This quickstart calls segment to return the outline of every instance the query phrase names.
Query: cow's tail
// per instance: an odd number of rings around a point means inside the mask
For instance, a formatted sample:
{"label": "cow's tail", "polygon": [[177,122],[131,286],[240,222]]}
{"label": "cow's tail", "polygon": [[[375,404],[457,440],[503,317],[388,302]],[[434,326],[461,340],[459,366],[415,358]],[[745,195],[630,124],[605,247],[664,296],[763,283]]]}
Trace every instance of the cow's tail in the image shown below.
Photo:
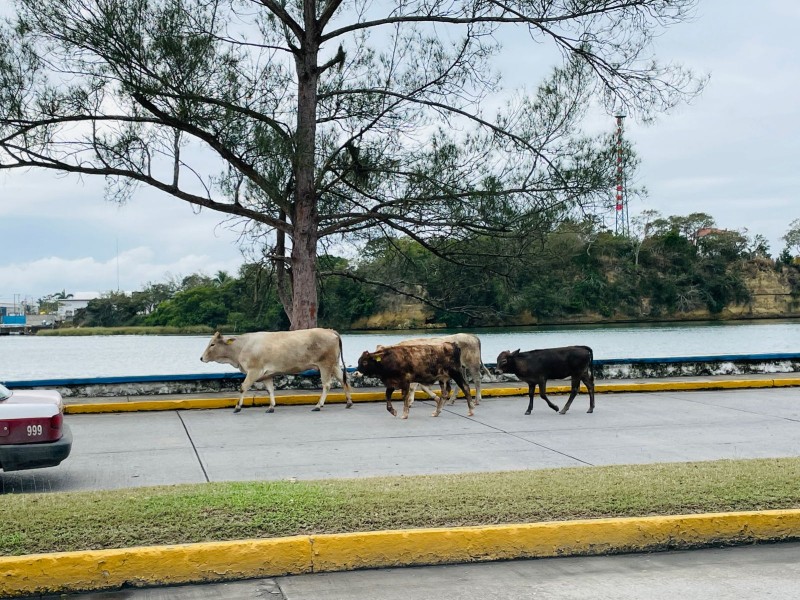
{"label": "cow's tail", "polygon": [[489,377],[490,380],[494,380],[494,376],[492,374],[483,362],[482,357],[482,350],[480,338],[479,339],[476,335],[479,358],[481,373],[479,373],[479,377],[484,374]]}
{"label": "cow's tail", "polygon": [[593,355],[593,351],[591,347],[585,346],[584,347],[588,350],[590,359],[589,362],[589,370],[592,380],[594,380],[593,361],[594,363]]}
{"label": "cow's tail", "polygon": [[[461,355],[462,353],[460,345],[456,342],[450,342],[453,344],[454,348],[454,356],[458,365],[462,365]],[[463,367],[459,370],[463,371]]]}
{"label": "cow's tail", "polygon": [[346,388],[348,384],[347,377],[347,368],[344,360],[343,351],[343,344],[341,336],[337,333],[338,340],[339,344],[340,354],[340,359],[342,363],[342,372],[343,386]]}

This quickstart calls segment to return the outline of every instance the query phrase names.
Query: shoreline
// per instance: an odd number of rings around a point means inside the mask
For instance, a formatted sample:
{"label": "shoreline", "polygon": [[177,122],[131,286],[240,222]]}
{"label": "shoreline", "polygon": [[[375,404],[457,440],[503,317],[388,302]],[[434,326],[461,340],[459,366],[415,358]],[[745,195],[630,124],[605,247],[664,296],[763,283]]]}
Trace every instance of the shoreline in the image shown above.
{"label": "shoreline", "polygon": [[[509,329],[513,330],[559,328],[563,327],[633,325],[672,325],[680,323],[693,324],[706,323],[710,324],[772,322],[800,320],[800,313],[759,316],[728,316],[715,318],[710,315],[686,318],[682,317],[651,319],[600,319],[575,317],[563,320],[544,321],[531,323],[513,323],[498,325],[478,325],[470,327],[448,327],[440,323],[423,323],[393,327],[338,329],[340,334],[373,334],[377,332],[454,331],[487,331]],[[225,327],[217,328],[206,326],[195,326],[183,328],[173,327],[131,326],[129,327],[92,327],[43,329],[32,335],[44,337],[112,335],[169,335],[184,336],[211,335],[218,330],[226,334],[236,334],[247,333],[251,331],[231,331]]]}

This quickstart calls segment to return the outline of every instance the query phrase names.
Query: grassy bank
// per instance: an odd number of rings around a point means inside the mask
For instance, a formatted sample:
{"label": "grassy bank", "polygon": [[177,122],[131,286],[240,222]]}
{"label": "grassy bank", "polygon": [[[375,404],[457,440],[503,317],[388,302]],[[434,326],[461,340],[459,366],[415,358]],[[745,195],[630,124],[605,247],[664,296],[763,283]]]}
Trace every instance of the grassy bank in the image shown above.
{"label": "grassy bank", "polygon": [[104,335],[198,335],[213,334],[214,329],[208,326],[173,327],[165,326],[134,326],[129,327],[84,327],[49,329],[42,329],[37,332],[37,336],[81,336]]}
{"label": "grassy bank", "polygon": [[463,526],[595,518],[794,508],[800,508],[800,458],[577,468],[476,474],[289,482],[219,483],[94,492],[5,495],[0,510],[0,555],[5,555],[284,536],[314,533],[333,533],[405,528]]}

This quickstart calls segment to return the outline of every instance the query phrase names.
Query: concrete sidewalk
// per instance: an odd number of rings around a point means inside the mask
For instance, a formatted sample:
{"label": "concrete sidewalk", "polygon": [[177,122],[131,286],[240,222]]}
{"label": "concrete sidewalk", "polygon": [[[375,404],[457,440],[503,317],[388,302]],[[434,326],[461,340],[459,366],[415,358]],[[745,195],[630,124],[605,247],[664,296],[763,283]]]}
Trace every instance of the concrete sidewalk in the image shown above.
{"label": "concrete sidewalk", "polygon": [[[651,379],[631,379],[595,380],[595,393],[626,393],[668,391],[690,391],[732,389],[747,389],[785,387],[800,387],[800,373],[774,373],[768,374],[722,375],[699,377],[678,377]],[[68,397],[64,399],[67,414],[161,410],[213,409],[234,407],[238,399],[238,393],[234,392],[95,397]],[[301,405],[316,404],[320,393],[319,389],[286,389],[275,391],[277,405]],[[520,382],[482,383],[482,396],[488,398],[500,396],[528,396],[527,384]],[[383,401],[385,397],[385,388],[369,387],[353,387],[353,402],[372,402]],[[265,390],[251,390],[245,396],[244,407],[269,405],[269,396]],[[570,387],[562,381],[548,381],[547,393],[557,395],[569,393]],[[334,389],[327,395],[326,404],[337,404],[346,402],[341,388]],[[416,399],[427,398],[426,393],[417,391]],[[586,394],[586,388],[582,385],[580,395]],[[399,393],[395,392],[393,399],[400,399]],[[474,394],[474,383],[471,388]]]}
{"label": "concrete sidewalk", "polygon": [[[248,463],[268,472],[276,480],[312,464],[318,471],[304,471],[309,478],[332,466],[361,470],[360,476],[371,476],[376,468],[412,475],[430,463],[438,473],[464,469],[466,463],[477,471],[582,464],[608,464],[798,455],[800,392],[787,388],[800,385],[798,373],[723,377],[597,381],[598,392],[652,392],[611,397],[593,415],[585,415],[586,396],[563,418],[540,406],[534,417],[521,418],[523,398],[497,402],[490,396],[517,396],[528,393],[526,385],[486,384],[486,405],[475,418],[465,418],[463,401],[441,419],[421,418],[428,410],[404,422],[388,417],[382,406],[365,405],[348,412],[341,405],[322,413],[325,426],[306,408],[289,408],[268,416],[261,410],[232,415],[227,411],[77,416],[72,425],[85,446],[52,475],[73,483],[83,467],[92,464],[99,479],[134,467],[138,482],[161,463],[174,476],[189,472],[176,457],[201,461],[206,480],[229,480],[235,459],[247,450]],[[372,568],[501,560],[513,558],[605,554],[800,539],[800,509],[519,524],[498,526],[403,530],[335,535],[303,535],[286,538],[6,557],[0,557],[0,597],[29,596],[33,594],[231,580]],[[211,394],[206,397],[171,397],[69,399],[69,412],[113,412],[232,406],[237,394]],[[315,404],[320,391],[282,390],[278,403]],[[367,402],[383,399],[383,389],[358,389],[356,401]],[[375,446],[401,464],[370,463]],[[566,385],[548,387],[560,405]],[[736,392],[676,393],[683,390],[721,390],[740,389]],[[264,404],[264,393],[257,393],[255,402]]]}

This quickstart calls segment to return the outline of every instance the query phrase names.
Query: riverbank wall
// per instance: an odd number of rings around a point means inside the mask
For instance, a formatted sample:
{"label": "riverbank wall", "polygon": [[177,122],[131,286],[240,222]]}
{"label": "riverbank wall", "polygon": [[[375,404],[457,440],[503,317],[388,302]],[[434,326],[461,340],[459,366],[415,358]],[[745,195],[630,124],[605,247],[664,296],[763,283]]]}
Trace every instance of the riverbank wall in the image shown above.
{"label": "riverbank wall", "polygon": [[[661,378],[782,373],[800,373],[800,354],[760,354],[746,355],[617,359],[594,360],[593,367],[596,380],[657,379]],[[235,372],[214,374],[186,374],[119,377],[2,381],[10,389],[56,389],[66,398],[169,395],[223,392],[237,392],[245,375]],[[309,390],[322,388],[319,373],[315,371],[307,371],[297,375],[279,375],[274,378],[276,389],[288,389]],[[381,387],[381,382],[377,379],[357,376],[353,369],[348,369],[349,381],[354,388]],[[490,377],[484,376],[482,382],[518,381],[514,375],[499,375]],[[493,372],[494,364],[486,364]],[[256,384],[255,389],[261,389],[262,384]]]}

